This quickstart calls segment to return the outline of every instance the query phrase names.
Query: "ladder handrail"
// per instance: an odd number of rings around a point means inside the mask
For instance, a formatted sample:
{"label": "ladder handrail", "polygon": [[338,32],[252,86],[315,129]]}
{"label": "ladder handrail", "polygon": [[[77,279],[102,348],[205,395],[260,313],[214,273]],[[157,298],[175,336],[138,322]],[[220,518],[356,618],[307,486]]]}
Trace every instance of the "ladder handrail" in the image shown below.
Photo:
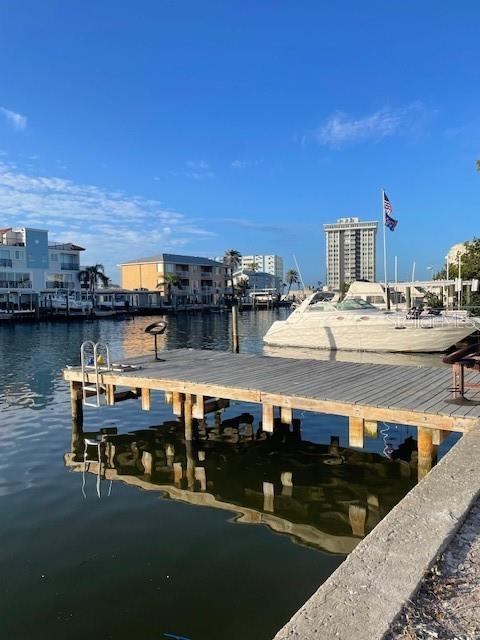
{"label": "ladder handrail", "polygon": [[[82,342],[81,349],[82,389],[82,401],[84,406],[90,406],[96,408],[100,408],[101,385],[99,375],[101,372],[111,370],[110,352],[108,343],[94,342],[90,340]],[[95,402],[89,402],[87,398],[87,391],[95,391],[96,397]],[[103,358],[102,349],[106,357],[106,366],[99,364],[98,360],[101,355]],[[95,379],[93,384],[88,381],[88,370],[95,374]],[[88,361],[90,356],[92,360],[91,365]]]}

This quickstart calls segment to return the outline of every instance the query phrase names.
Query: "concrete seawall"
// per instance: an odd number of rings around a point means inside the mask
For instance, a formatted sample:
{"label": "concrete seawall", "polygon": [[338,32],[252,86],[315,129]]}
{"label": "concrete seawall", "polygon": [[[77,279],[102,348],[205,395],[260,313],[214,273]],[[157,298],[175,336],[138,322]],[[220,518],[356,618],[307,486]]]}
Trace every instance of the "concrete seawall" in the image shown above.
{"label": "concrete seawall", "polygon": [[474,501],[480,494],[480,433],[467,433],[439,463],[377,526],[355,549],[344,562],[276,635],[275,640],[337,639],[342,640],[380,640],[384,635],[404,604],[417,590],[425,574],[459,528]]}

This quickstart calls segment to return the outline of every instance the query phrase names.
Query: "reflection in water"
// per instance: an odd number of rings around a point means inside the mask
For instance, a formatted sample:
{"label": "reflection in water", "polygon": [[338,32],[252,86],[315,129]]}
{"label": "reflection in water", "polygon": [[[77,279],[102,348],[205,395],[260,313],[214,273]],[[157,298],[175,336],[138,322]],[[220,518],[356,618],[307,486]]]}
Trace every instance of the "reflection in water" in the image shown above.
{"label": "reflection in water", "polygon": [[290,347],[277,347],[268,345],[264,345],[264,353],[269,356],[290,358],[311,359],[323,361],[331,361],[373,364],[398,365],[433,367],[449,367],[442,360],[443,354],[427,353],[392,353],[386,352],[348,351],[317,349]]}
{"label": "reflection in water", "polygon": [[301,440],[300,420],[295,420],[292,429],[279,423],[273,435],[255,427],[253,415],[246,413],[222,422],[218,411],[211,426],[204,420],[198,422],[198,439],[192,442],[182,440],[182,422],[168,421],[159,426],[138,430],[125,434],[114,433],[111,428],[85,435],[73,430],[72,452],[66,455],[67,466],[82,473],[82,491],[85,495],[88,472],[96,477],[95,491],[99,497],[109,495],[113,480],[120,480],[147,490],[159,490],[170,498],[196,505],[208,506],[236,512],[235,522],[262,524],[307,546],[342,555],[348,554],[354,547],[415,484],[416,460],[408,446],[400,446],[391,460],[378,454],[340,447],[338,437],[332,435],[329,446]]}

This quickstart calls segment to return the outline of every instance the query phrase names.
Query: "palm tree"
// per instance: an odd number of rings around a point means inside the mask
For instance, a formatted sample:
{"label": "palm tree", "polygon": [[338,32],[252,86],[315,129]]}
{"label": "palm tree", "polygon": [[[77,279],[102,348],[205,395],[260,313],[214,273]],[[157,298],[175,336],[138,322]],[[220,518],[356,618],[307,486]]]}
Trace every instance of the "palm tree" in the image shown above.
{"label": "palm tree", "polygon": [[172,287],[179,287],[181,280],[179,276],[173,273],[165,273],[163,277],[163,282],[159,283],[156,287],[165,286],[166,284],[167,292],[167,296],[168,304],[171,305],[172,291]]}
{"label": "palm tree", "polygon": [[235,269],[239,267],[241,256],[240,252],[234,249],[230,249],[225,252],[223,260],[229,271],[230,275],[231,290],[232,304],[235,298],[235,293],[233,279],[233,273]]}
{"label": "palm tree", "polygon": [[241,296],[245,296],[246,292],[248,288],[248,280],[243,278],[238,281],[236,285],[236,289],[237,295]]}
{"label": "palm tree", "polygon": [[104,272],[104,266],[101,264],[95,264],[97,265],[88,266],[83,269],[79,271],[78,276],[80,282],[86,286],[89,293],[94,294],[97,284],[101,283],[104,287],[108,285],[109,279]]}
{"label": "palm tree", "polygon": [[299,281],[299,276],[297,271],[292,269],[291,269],[287,271],[286,275],[286,279],[288,286],[288,288],[286,296],[288,296],[291,288],[292,284],[300,282]]}

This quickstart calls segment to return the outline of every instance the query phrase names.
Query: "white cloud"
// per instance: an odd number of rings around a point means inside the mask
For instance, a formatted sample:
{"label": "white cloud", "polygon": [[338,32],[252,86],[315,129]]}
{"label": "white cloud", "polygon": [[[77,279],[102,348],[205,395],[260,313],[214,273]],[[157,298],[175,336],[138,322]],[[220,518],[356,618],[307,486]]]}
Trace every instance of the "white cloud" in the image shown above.
{"label": "white cloud", "polygon": [[93,185],[78,184],[70,180],[52,176],[33,176],[19,170],[14,165],[0,160],[0,226],[35,226],[49,229],[51,239],[62,241],[71,241],[87,248],[87,252],[82,257],[82,262],[102,262],[110,271],[121,261],[180,247],[192,242],[203,243],[215,234],[198,226],[196,222],[177,212],[167,208],[160,201],[109,190]]}
{"label": "white cloud", "polygon": [[384,138],[404,132],[417,130],[424,120],[428,112],[420,102],[416,102],[403,108],[394,109],[386,107],[371,114],[360,118],[351,117],[342,112],[337,112],[332,115],[317,129],[308,136],[302,137],[302,143],[312,139],[320,144],[336,148],[365,141],[378,141]]}
{"label": "white cloud", "polygon": [[213,178],[214,174],[211,170],[209,164],[203,160],[199,161],[189,161],[186,163],[187,167],[186,176],[196,180],[202,180],[208,178]]}
{"label": "white cloud", "polygon": [[6,107],[0,107],[0,111],[5,117],[8,122],[12,127],[16,131],[22,131],[26,128],[27,124],[27,117],[25,116],[5,108]]}
{"label": "white cloud", "polygon": [[245,161],[240,160],[236,159],[237,160],[232,161],[231,166],[232,168],[237,169],[242,169],[246,167],[248,163]]}

